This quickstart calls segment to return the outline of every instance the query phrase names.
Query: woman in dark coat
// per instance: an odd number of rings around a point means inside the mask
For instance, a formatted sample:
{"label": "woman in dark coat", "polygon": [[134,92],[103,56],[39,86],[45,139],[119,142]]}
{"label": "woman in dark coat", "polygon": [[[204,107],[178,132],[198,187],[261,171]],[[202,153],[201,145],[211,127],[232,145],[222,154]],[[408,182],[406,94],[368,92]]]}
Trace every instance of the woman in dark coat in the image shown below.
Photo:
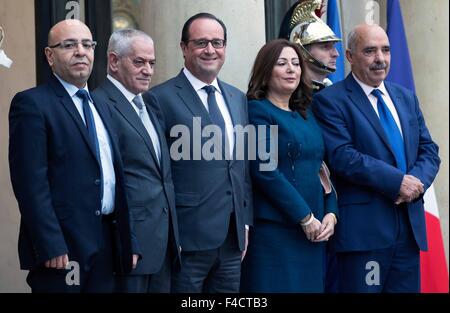
{"label": "woman in dark coat", "polygon": [[[285,39],[277,39],[266,44],[258,54],[253,68],[248,91],[250,123],[258,127],[266,126],[267,130],[266,139],[259,137],[256,143],[269,145],[269,125],[278,125],[278,138],[271,138],[278,141],[278,165],[273,171],[262,170],[263,160],[252,161],[250,166],[253,186],[254,202],[254,225],[250,230],[249,247],[242,265],[241,292],[323,292],[325,251],[325,242],[333,235],[337,212],[336,195],[325,182],[321,183],[319,173],[324,157],[324,146],[321,131],[309,106],[311,99],[311,90],[308,85],[309,80],[302,71],[302,58],[299,48]],[[327,187],[327,194],[323,186]]]}

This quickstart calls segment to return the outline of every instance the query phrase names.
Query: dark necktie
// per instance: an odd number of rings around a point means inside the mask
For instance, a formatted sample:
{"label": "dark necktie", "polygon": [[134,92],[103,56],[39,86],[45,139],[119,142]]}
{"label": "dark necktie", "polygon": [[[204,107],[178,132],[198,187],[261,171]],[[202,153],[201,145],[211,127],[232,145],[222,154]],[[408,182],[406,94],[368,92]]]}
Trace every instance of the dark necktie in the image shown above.
{"label": "dark necktie", "polygon": [[222,136],[222,153],[220,154],[224,155],[225,151],[225,147],[226,129],[224,119],[220,111],[216,100],[215,94],[216,88],[211,85],[207,85],[202,88],[207,92],[208,96],[207,101],[209,114],[211,121],[221,129]]}
{"label": "dark necktie", "polygon": [[82,99],[83,107],[83,112],[88,133],[89,138],[91,142],[95,148],[96,157],[100,165],[101,185],[101,198],[103,199],[104,186],[103,185],[103,169],[101,163],[99,148],[99,144],[93,114],[89,104],[89,95],[87,91],[83,89],[79,89],[75,95]]}
{"label": "dark necktie", "polygon": [[379,89],[375,89],[371,92],[377,99],[377,107],[379,115],[380,122],[387,136],[392,149],[394,153],[397,164],[397,168],[406,173],[407,170],[405,153],[404,148],[404,143],[399,129],[391,113],[382,97],[382,93]]}
{"label": "dark necktie", "polygon": [[77,91],[76,96],[82,99],[83,107],[83,112],[89,138],[92,144],[95,148],[95,151],[97,159],[100,163],[100,159],[99,146],[93,114],[89,104],[89,96],[87,91],[83,89],[81,89]]}

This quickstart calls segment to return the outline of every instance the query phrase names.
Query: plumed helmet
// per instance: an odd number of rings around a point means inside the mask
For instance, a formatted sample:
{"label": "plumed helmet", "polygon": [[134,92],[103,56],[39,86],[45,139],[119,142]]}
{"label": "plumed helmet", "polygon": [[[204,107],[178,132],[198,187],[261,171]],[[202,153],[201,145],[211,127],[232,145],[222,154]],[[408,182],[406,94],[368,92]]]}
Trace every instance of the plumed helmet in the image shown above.
{"label": "plumed helmet", "polygon": [[337,42],[342,40],[337,37],[327,24],[322,21],[315,13],[315,10],[320,9],[321,5],[321,0],[307,0],[299,3],[294,10],[290,22],[290,41],[299,45],[302,49],[302,53],[306,60],[325,71],[331,73],[335,71],[314,58],[305,47],[305,46],[316,43],[329,42]]}

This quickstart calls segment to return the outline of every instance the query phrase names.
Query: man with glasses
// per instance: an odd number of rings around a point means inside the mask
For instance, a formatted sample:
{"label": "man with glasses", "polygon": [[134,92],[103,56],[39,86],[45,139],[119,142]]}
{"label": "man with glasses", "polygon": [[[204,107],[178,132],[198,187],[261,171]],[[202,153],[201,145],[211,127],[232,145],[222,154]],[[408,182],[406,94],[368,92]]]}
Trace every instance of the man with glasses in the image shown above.
{"label": "man with glasses", "polygon": [[[247,104],[245,95],[239,90],[217,78],[225,59],[227,36],[225,24],[219,19],[208,13],[200,13],[188,19],[184,25],[180,45],[185,61],[183,70],[174,78],[154,88],[144,95],[156,110],[165,129],[166,138],[172,153],[177,153],[176,143],[184,140],[181,133],[173,137],[172,133],[181,126],[189,131],[190,137],[182,148],[187,156],[180,158],[172,154],[172,172],[176,197],[176,207],[178,218],[182,251],[181,256],[182,263],[181,270],[173,275],[172,292],[238,292],[240,279],[240,263],[245,253],[247,242],[246,225],[250,225],[252,206],[248,169],[245,160],[235,159],[235,141],[233,129],[235,125],[247,126]],[[210,150],[214,150],[214,157],[211,161],[204,157],[205,143],[211,140],[215,143]],[[213,136],[203,137],[195,131],[196,127],[215,129]]]}
{"label": "man with glasses", "polygon": [[116,130],[125,173],[127,195],[132,217],[135,221],[135,233],[141,249],[142,257],[137,266],[129,275],[118,277],[118,292],[170,292],[171,267],[173,263],[179,264],[179,253],[178,229],[175,208],[175,197],[170,168],[170,157],[163,131],[154,114],[142,99],[141,93],[148,90],[156,61],[153,40],[144,32],[132,29],[122,29],[114,32],[109,38],[107,80],[93,93],[107,103],[112,113],[113,124]]}
{"label": "man with glasses", "polygon": [[95,44],[88,26],[77,20],[64,20],[52,27],[48,36],[48,45],[45,49],[45,54],[53,73],[48,83],[16,94],[12,101],[9,116],[10,133],[9,160],[12,184],[19,206],[21,217],[19,240],[19,255],[21,268],[29,271],[27,281],[33,292],[112,292],[114,287],[113,272],[129,272],[136,263],[139,251],[137,243],[132,234],[125,194],[121,161],[104,104],[89,94],[87,82],[92,70]]}

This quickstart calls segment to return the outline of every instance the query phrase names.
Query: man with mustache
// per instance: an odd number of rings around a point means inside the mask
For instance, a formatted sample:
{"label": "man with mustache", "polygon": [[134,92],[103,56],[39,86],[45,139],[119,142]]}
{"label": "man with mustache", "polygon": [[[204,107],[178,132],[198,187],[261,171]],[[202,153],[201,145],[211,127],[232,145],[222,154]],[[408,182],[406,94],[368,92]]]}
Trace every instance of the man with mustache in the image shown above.
{"label": "man with mustache", "polygon": [[385,31],[378,25],[361,24],[349,33],[346,55],[352,70],[345,80],[326,88],[314,96],[313,109],[322,126],[327,156],[337,190],[340,216],[332,245],[337,253],[339,270],[339,292],[419,292],[420,282],[419,250],[427,250],[423,195],[436,176],[440,163],[437,146],[432,140],[421,112],[417,98],[414,93],[398,85],[384,81],[389,71],[390,59],[390,45]]}
{"label": "man with mustache", "polygon": [[93,67],[95,42],[88,27],[78,20],[64,20],[52,27],[48,36],[48,45],[45,49],[45,54],[52,71],[48,83],[16,94],[12,101],[9,116],[10,129],[9,161],[12,185],[18,202],[21,215],[19,239],[19,255],[21,268],[29,271],[27,281],[33,292],[112,292],[114,287],[113,272],[120,273],[129,272],[136,264],[137,256],[140,252],[131,227],[124,189],[123,170],[110,119],[104,103],[90,94],[87,83]]}
{"label": "man with mustache", "polygon": [[[181,271],[174,274],[172,292],[239,292],[241,260],[245,254],[248,235],[246,228],[251,222],[252,216],[251,192],[247,162],[236,157],[234,126],[239,124],[244,127],[248,124],[247,103],[244,93],[217,78],[225,59],[227,36],[226,28],[223,22],[214,15],[207,13],[199,13],[188,19],[183,27],[180,45],[184,58],[184,69],[175,77],[153,88],[144,96],[158,111],[169,145],[180,138],[180,133],[171,130],[179,129],[180,125],[189,130],[190,137],[200,135],[193,131],[194,125],[202,128],[214,126],[219,134],[215,136],[221,144],[214,144],[215,157],[210,160],[204,157],[202,148],[210,137],[190,138],[186,144],[189,145],[188,158],[172,158],[172,174],[175,188],[177,213],[179,224],[182,262]],[[200,148],[191,143],[201,141]],[[193,157],[201,154],[200,158]]]}
{"label": "man with mustache", "polygon": [[153,40],[144,32],[131,29],[117,30],[110,36],[108,48],[108,73],[106,81],[92,93],[108,104],[117,135],[125,173],[127,197],[135,227],[135,233],[139,243],[142,258],[135,269],[128,275],[118,277],[118,292],[170,292],[171,268],[172,264],[179,261],[179,252],[178,229],[175,208],[175,194],[170,169],[170,157],[163,131],[153,112],[142,99],[141,93],[148,90],[156,61]]}

